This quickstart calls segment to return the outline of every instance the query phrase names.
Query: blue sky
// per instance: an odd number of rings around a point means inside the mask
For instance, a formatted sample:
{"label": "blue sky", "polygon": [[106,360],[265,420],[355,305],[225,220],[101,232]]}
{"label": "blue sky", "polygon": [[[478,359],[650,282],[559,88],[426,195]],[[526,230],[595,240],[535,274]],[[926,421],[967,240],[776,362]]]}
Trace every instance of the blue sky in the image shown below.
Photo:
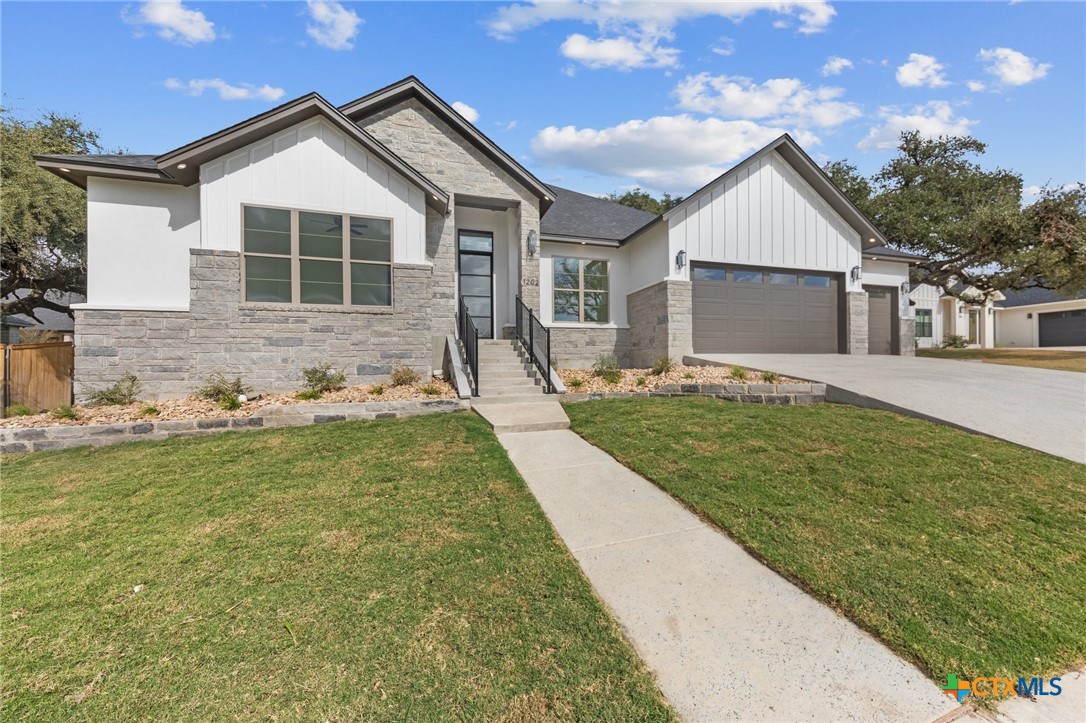
{"label": "blue sky", "polygon": [[787,130],[819,161],[847,158],[869,174],[886,162],[899,130],[916,127],[926,133],[969,133],[990,144],[984,163],[1017,170],[1027,186],[1081,182],[1086,174],[1086,3],[963,3],[817,2],[519,3],[208,2],[163,0],[154,2],[3,2],[0,6],[0,72],[5,106],[26,117],[48,110],[77,115],[100,132],[105,145],[135,153],[161,153],[313,90],[340,104],[413,73],[448,101],[464,104],[470,120],[545,181],[596,194],[639,185],[657,192],[687,193]]}

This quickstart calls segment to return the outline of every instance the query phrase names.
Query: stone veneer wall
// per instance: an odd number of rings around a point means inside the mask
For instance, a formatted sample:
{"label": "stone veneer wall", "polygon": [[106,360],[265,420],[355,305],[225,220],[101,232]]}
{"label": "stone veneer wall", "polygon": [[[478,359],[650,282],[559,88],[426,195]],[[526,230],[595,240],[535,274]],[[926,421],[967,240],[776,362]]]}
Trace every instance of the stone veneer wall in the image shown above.
{"label": "stone veneer wall", "polygon": [[692,284],[688,281],[667,280],[630,294],[627,298],[627,311],[630,328],[630,366],[636,368],[646,368],[651,366],[657,358],[666,355],[674,359],[679,359],[692,352]]}
{"label": "stone veneer wall", "polygon": [[138,375],[149,398],[177,397],[187,394],[213,372],[239,377],[258,392],[298,390],[304,368],[326,361],[348,374],[348,385],[383,381],[396,365],[406,365],[428,378],[433,369],[433,336],[451,333],[444,319],[431,318],[431,300],[438,295],[450,295],[451,278],[439,279],[429,266],[398,265],[393,268],[393,308],[327,307],[320,308],[275,304],[250,304],[241,302],[239,253],[231,251],[192,249],[190,253],[190,308],[188,312],[121,311],[77,311],[76,319],[75,391],[78,399],[91,390],[113,382],[128,370]]}
{"label": "stone veneer wall", "polygon": [[915,325],[915,319],[899,319],[899,347],[901,356],[915,356],[916,348]]}
{"label": "stone veneer wall", "polygon": [[846,301],[846,353],[853,354],[868,354],[868,346],[869,342],[868,335],[868,296],[866,292],[849,292],[845,293]]}
{"label": "stone veneer wall", "polygon": [[601,354],[613,354],[621,367],[629,367],[629,329],[604,327],[594,328],[551,327],[551,356],[558,368],[584,368],[592,366]]}

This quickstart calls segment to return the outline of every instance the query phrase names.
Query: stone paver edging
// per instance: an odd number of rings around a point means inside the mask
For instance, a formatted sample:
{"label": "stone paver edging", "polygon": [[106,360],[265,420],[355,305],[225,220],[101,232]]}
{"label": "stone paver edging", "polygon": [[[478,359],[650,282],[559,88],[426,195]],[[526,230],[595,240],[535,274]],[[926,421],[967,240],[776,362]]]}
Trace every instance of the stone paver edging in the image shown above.
{"label": "stone paver edging", "polygon": [[786,405],[797,405],[818,403],[826,401],[826,385],[813,383],[765,384],[731,384],[686,383],[664,385],[652,391],[638,392],[568,392],[560,396],[561,401],[572,402],[643,397],[671,397],[694,396],[714,397],[736,402]]}
{"label": "stone paver edging", "polygon": [[84,446],[101,446],[127,441],[154,440],[203,435],[231,430],[309,425],[335,421],[385,419],[466,410],[470,408],[469,400],[451,399],[356,403],[323,403],[291,405],[269,405],[260,409],[252,416],[242,417],[176,420],[157,420],[101,425],[64,426],[0,430],[0,453],[34,452]]}

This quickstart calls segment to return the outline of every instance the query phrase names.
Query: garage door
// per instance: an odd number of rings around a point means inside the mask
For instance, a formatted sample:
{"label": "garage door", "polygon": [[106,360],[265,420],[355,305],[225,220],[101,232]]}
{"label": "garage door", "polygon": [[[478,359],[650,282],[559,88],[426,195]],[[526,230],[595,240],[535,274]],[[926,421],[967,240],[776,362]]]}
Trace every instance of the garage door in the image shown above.
{"label": "garage door", "polygon": [[1069,311],[1044,313],[1039,314],[1039,345],[1043,347],[1056,346],[1086,346],[1086,310],[1073,310]]}
{"label": "garage door", "polygon": [[769,269],[749,269],[711,265],[692,265],[693,304],[693,351],[702,353],[729,352],[838,353],[838,279],[833,275]]}

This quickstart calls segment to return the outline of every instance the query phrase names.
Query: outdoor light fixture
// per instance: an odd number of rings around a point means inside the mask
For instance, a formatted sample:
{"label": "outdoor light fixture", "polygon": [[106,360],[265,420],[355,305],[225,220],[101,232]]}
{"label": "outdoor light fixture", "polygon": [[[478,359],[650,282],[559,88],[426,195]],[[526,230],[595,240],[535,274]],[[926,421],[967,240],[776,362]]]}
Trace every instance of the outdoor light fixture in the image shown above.
{"label": "outdoor light fixture", "polygon": [[534,229],[529,231],[527,238],[527,250],[530,257],[535,256],[538,249],[538,234]]}
{"label": "outdoor light fixture", "polygon": [[61,172],[70,173],[70,169],[61,167],[63,168],[59,168],[59,169]]}
{"label": "outdoor light fixture", "polygon": [[850,277],[853,282],[859,282],[861,278],[862,271],[860,266],[853,266],[850,272]]}
{"label": "outdoor light fixture", "polygon": [[675,259],[676,268],[680,270],[684,268],[686,264],[686,251],[681,249],[677,253]]}
{"label": "outdoor light fixture", "polygon": [[1033,314],[1031,313],[1027,313],[1027,319],[1031,319],[1033,318]]}
{"label": "outdoor light fixture", "polygon": [[180,171],[181,170],[185,169],[187,166],[187,164],[183,163],[181,163],[177,165],[177,167]]}

